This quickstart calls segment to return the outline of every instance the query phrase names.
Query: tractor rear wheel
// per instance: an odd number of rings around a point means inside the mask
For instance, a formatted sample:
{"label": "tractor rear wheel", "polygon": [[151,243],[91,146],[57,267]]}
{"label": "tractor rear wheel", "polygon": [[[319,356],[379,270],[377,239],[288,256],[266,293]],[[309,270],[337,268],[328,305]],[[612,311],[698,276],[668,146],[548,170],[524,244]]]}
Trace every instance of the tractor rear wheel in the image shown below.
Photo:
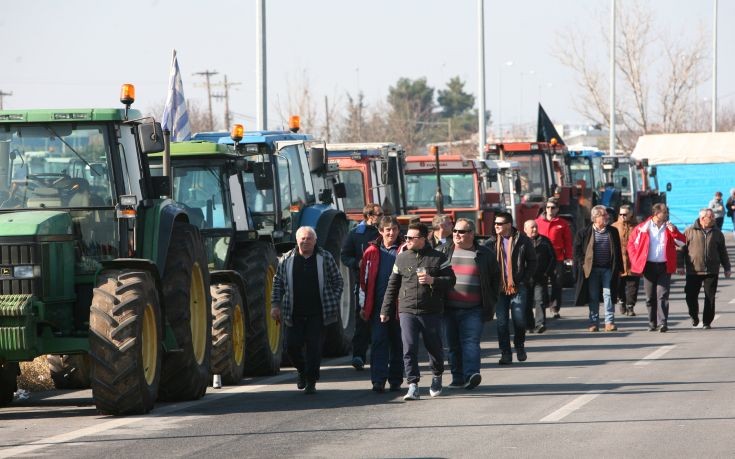
{"label": "tractor rear wheel", "polygon": [[325,331],[325,340],[323,350],[323,355],[331,357],[342,356],[350,353],[355,327],[355,296],[352,288],[355,280],[350,268],[341,263],[341,247],[348,230],[347,222],[341,219],[335,219],[331,224],[327,238],[323,246],[333,256],[340,270],[343,282],[343,289],[338,312],[338,322],[328,325]]}
{"label": "tractor rear wheel", "polygon": [[210,290],[212,297],[212,314],[213,318],[212,327],[212,373],[221,375],[223,384],[238,384],[243,377],[245,346],[245,329],[246,317],[242,298],[237,286],[229,283],[211,285]]}
{"label": "tractor rear wheel", "polygon": [[47,355],[47,361],[49,370],[56,389],[86,389],[90,387],[91,383],[91,377],[90,373],[91,367],[89,356],[88,354],[75,354],[73,355]]}
{"label": "tractor rear wheel", "polygon": [[249,375],[275,375],[280,371],[283,343],[282,324],[276,323],[271,317],[271,294],[273,287],[273,279],[277,266],[277,255],[273,245],[266,242],[259,241],[250,244],[238,251],[234,257],[235,268],[242,276],[246,284],[246,292],[247,318],[245,356],[245,373]]}
{"label": "tractor rear wheel", "polygon": [[14,394],[17,390],[17,378],[20,372],[18,362],[7,362],[4,364],[0,365],[0,406],[5,406],[13,402]]}
{"label": "tractor rear wheel", "polygon": [[159,399],[166,401],[175,401],[199,399],[205,394],[209,381],[212,334],[211,298],[209,290],[209,277],[207,261],[199,231],[195,226],[182,222],[175,222],[173,229],[163,279],[163,290],[166,321],[172,331],[178,347],[164,356]]}
{"label": "tractor rear wheel", "polygon": [[146,413],[152,409],[157,396],[160,379],[162,353],[161,344],[162,328],[160,310],[155,284],[149,273],[125,270],[102,271],[98,278],[98,286],[94,289],[90,314],[90,339],[91,383],[94,401],[99,411],[115,415],[138,414]]}

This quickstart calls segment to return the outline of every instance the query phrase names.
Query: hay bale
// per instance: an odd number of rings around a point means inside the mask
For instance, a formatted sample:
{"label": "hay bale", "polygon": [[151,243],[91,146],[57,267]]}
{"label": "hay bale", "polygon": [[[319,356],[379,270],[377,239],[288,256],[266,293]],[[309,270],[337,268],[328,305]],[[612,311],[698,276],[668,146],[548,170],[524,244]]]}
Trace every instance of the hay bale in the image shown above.
{"label": "hay bale", "polygon": [[32,392],[52,390],[55,388],[49,372],[46,355],[38,357],[30,362],[20,362],[21,374],[17,382],[19,389],[23,389]]}

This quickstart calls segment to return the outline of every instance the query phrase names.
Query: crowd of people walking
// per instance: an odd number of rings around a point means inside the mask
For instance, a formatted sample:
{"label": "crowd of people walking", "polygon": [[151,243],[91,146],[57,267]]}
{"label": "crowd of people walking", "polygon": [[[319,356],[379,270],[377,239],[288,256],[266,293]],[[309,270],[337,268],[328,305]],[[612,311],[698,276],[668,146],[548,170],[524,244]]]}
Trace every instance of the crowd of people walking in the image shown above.
{"label": "crowd of people walking", "polygon": [[[548,199],[539,217],[516,225],[510,212],[495,213],[493,236],[481,241],[472,220],[436,214],[430,227],[422,223],[411,223],[403,235],[396,217],[384,215],[380,205],[371,203],[364,207],[364,220],[349,232],[342,246],[342,261],[355,274],[356,330],[354,335],[352,365],[357,370],[364,370],[369,349],[370,380],[373,392],[400,391],[405,378],[408,388],[403,400],[420,399],[419,336],[428,354],[431,374],[429,396],[442,395],[445,356],[452,376],[448,388],[471,390],[481,384],[480,345],[484,324],[495,318],[501,366],[510,363],[527,361],[526,333],[544,333],[547,329],[547,317],[561,319],[563,287],[571,265],[576,273],[574,305],[588,307],[587,332],[617,332],[616,316],[634,316],[642,278],[649,331],[668,332],[669,296],[672,273],[685,274],[686,303],[692,326],[710,329],[715,316],[715,300],[720,268],[729,279],[731,267],[722,230],[723,217],[735,214],[735,189],[725,204],[719,191],[707,207],[700,210],[697,220],[682,233],[669,219],[668,207],[662,203],[653,204],[650,215],[638,224],[630,204],[616,209],[617,220],[610,223],[610,209],[600,205],[591,208],[589,223],[572,234],[571,225],[560,215],[556,199]],[[317,235],[311,227],[299,228],[296,247],[282,258],[273,281],[272,317],[285,325],[288,355],[298,372],[297,388],[314,394],[319,371],[324,328],[335,320],[343,283],[336,261],[316,244]],[[700,319],[699,296],[704,289],[703,311]]]}

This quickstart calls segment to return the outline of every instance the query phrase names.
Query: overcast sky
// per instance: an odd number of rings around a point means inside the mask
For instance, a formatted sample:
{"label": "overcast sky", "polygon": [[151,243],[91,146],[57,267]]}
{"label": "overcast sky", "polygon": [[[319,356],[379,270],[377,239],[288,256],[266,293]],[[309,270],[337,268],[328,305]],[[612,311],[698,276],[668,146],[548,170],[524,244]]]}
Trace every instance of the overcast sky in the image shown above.
{"label": "overcast sky", "polygon": [[[192,73],[216,69],[215,83],[226,73],[229,81],[241,83],[231,93],[231,109],[248,130],[255,125],[255,0],[128,0],[121,2],[90,0],[4,0],[0,22],[0,90],[14,93],[3,101],[6,108],[81,107],[118,106],[119,85],[125,81],[137,85],[137,107],[145,111],[164,102],[172,49],[177,49],[187,99],[206,102],[203,80]],[[477,95],[477,0],[272,0],[267,2],[269,128],[281,124],[273,104],[279,100],[285,106],[289,85],[306,73],[322,108],[324,96],[344,102],[346,93],[364,92],[369,105],[375,105],[398,79],[427,77],[429,85],[440,90],[453,75],[462,77],[469,92]],[[577,90],[573,74],[551,55],[560,32],[573,27],[587,34],[589,47],[603,58],[608,53],[598,30],[607,27],[610,0],[485,0],[486,55],[486,104],[496,120],[534,122],[539,98],[555,123],[582,122],[571,101]],[[655,12],[659,31],[687,38],[703,27],[711,44],[713,0],[640,0]],[[719,0],[719,91],[721,104],[735,104],[735,0]],[[699,88],[700,100],[711,96],[711,82]],[[224,104],[215,101],[214,112],[220,119]],[[618,8],[625,8],[630,0],[618,0]]]}

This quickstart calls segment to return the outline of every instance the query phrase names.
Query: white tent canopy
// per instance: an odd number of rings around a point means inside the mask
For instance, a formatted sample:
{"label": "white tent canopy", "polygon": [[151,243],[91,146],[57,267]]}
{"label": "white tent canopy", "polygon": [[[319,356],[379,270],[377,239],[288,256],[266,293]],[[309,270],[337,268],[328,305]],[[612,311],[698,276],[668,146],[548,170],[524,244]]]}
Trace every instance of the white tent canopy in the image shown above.
{"label": "white tent canopy", "polygon": [[631,156],[637,159],[647,158],[650,165],[675,164],[695,164],[728,163],[735,162],[735,132],[718,132],[716,133],[690,133],[645,135],[640,137]]}

